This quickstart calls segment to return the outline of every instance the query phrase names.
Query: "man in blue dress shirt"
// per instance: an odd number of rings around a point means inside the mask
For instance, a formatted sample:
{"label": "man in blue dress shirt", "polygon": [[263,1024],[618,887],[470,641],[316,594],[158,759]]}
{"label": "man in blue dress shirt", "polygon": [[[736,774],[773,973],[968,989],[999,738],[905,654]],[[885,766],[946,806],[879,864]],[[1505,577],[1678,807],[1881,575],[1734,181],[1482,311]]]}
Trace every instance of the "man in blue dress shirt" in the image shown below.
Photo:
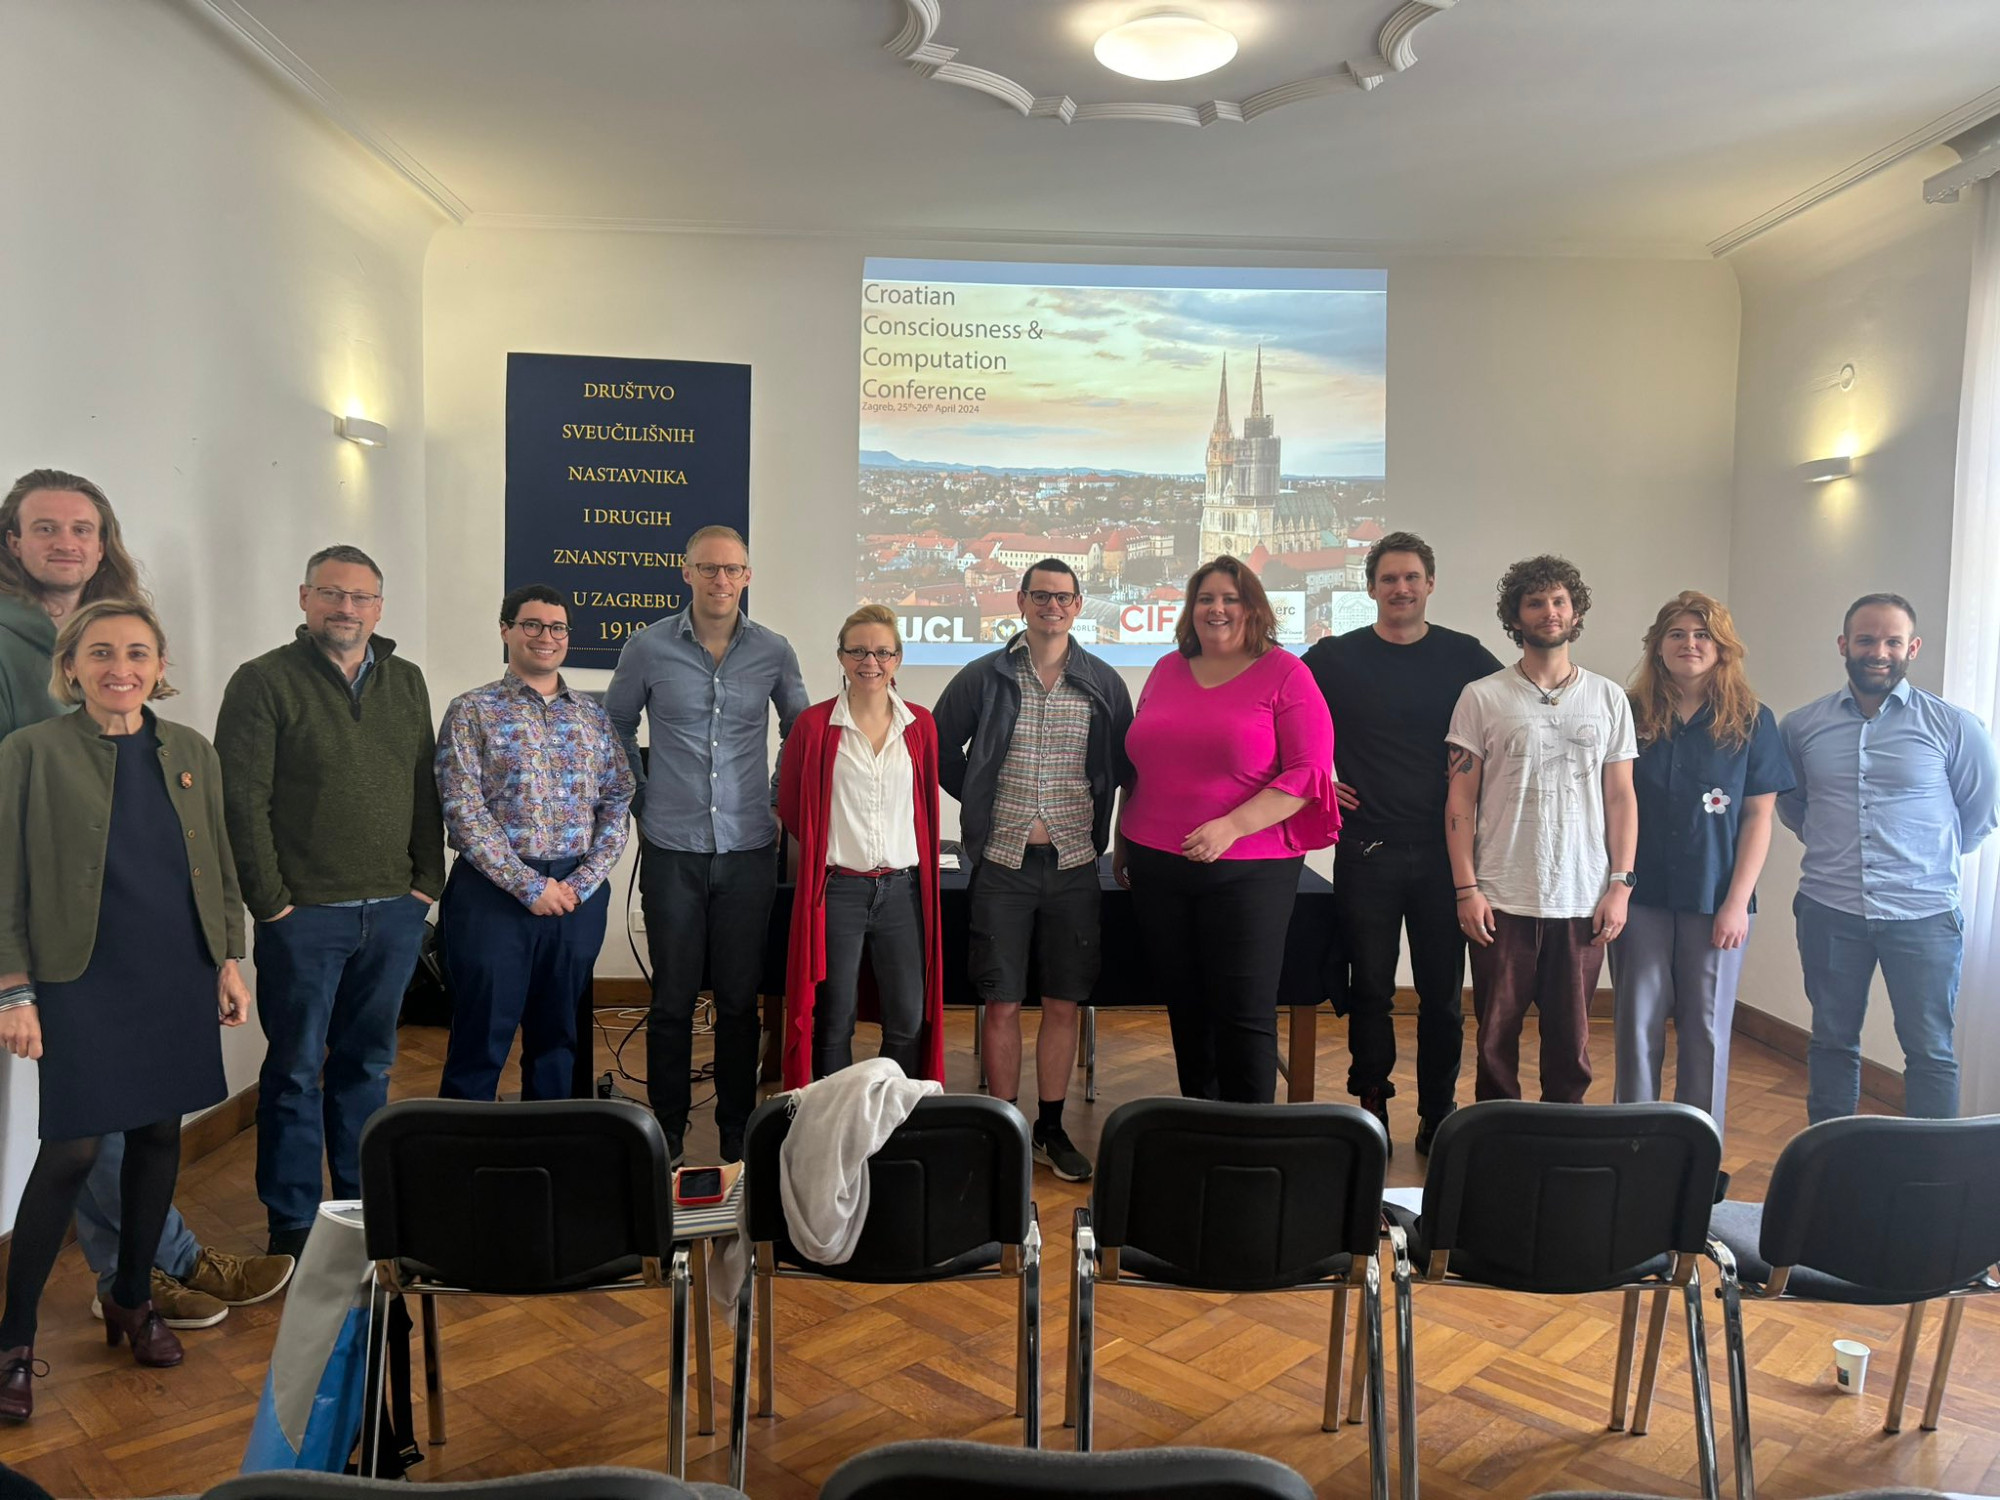
{"label": "man in blue dress shirt", "polygon": [[1905,1114],[1914,1117],[1952,1118],[1958,1111],[1958,1070],[1953,1031],[1963,945],[1959,895],[1960,861],[1995,828],[2000,773],[1991,739],[1978,718],[1905,680],[1921,645],[1914,608],[1898,594],[1866,594],[1849,607],[1838,642],[1849,684],[1787,715],[1780,730],[1798,785],[1777,800],[1778,817],[1805,845],[1795,912],[1805,985],[1814,1016],[1808,1059],[1808,1112],[1811,1123],[1853,1114],[1859,1103],[1861,1031],[1875,967],[1881,966],[1905,1060]]}
{"label": "man in blue dress shirt", "polygon": [[[695,1004],[706,974],[715,1002],[714,1072],[716,1121],[723,1161],[739,1161],[744,1128],[755,1105],[761,1031],[757,1003],[766,928],[777,885],[777,826],[771,804],[768,734],[774,708],[782,739],[808,702],[796,653],[784,637],[747,619],[739,603],[752,575],[744,540],[733,528],[708,525],[688,538],[683,573],[691,603],[632,637],[621,654],[604,702],[640,786],[633,805],[642,838],[639,880],[653,974],[653,997],[647,1025],[648,1098],[679,1164],[690,1106],[692,1029]],[[636,733],[643,714],[649,725],[650,766],[642,772]]]}

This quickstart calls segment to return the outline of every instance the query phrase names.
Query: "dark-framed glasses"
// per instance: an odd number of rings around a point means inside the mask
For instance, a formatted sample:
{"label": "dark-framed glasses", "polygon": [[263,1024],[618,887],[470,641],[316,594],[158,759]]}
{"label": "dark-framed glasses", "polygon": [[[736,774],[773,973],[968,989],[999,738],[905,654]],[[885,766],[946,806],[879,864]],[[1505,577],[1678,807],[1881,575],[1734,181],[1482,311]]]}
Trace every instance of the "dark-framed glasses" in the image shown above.
{"label": "dark-framed glasses", "polygon": [[703,563],[691,565],[696,573],[706,580],[714,580],[719,574],[733,581],[741,580],[749,571],[747,564],[729,563],[723,564]]}
{"label": "dark-framed glasses", "polygon": [[319,601],[331,607],[351,607],[357,609],[366,609],[380,604],[383,597],[379,592],[350,591],[327,587],[314,587],[312,591]]}
{"label": "dark-framed glasses", "polygon": [[1080,598],[1079,594],[1070,591],[1028,590],[1027,596],[1031,603],[1041,608],[1052,603],[1060,607],[1067,608]]}
{"label": "dark-framed glasses", "polygon": [[545,634],[552,639],[560,641],[568,638],[571,632],[571,625],[563,622],[553,622],[536,619],[519,619],[506,623],[519,627],[529,638],[538,638]]}
{"label": "dark-framed glasses", "polygon": [[902,653],[901,646],[873,650],[866,648],[842,648],[840,653],[850,661],[859,665],[871,660],[886,664],[895,661]]}

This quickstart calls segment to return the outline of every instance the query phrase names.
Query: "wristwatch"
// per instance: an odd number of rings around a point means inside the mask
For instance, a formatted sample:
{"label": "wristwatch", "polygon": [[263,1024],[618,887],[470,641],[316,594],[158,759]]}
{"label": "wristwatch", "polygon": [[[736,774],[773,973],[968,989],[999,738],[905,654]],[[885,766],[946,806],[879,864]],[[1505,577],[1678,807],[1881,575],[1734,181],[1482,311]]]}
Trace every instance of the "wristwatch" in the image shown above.
{"label": "wristwatch", "polygon": [[1608,881],[1613,884],[1623,885],[1629,889],[1636,885],[1636,879],[1634,873],[1630,871],[1612,871],[1608,876]]}

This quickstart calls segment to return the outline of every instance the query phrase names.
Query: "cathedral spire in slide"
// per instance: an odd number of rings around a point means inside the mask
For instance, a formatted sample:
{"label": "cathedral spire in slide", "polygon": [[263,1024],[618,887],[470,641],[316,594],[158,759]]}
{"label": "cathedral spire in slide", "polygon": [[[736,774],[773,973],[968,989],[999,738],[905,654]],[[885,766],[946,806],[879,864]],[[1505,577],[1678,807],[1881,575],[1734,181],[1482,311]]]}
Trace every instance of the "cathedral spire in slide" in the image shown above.
{"label": "cathedral spire in slide", "polygon": [[1257,350],[1253,398],[1250,418],[1254,420],[1264,416],[1264,406],[1261,369],[1261,342]]}
{"label": "cathedral spire in slide", "polygon": [[1216,437],[1233,437],[1233,425],[1230,418],[1228,404],[1227,371],[1227,358],[1226,353],[1223,358],[1217,413],[1212,435]]}

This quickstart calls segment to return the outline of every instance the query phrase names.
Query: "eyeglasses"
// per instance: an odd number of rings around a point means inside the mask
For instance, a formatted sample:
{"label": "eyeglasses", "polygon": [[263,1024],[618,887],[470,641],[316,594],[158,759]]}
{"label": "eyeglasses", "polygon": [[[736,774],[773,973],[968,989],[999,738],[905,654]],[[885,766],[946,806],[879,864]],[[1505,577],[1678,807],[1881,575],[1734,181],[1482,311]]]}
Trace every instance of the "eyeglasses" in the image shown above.
{"label": "eyeglasses", "polygon": [[352,591],[316,586],[312,591],[322,603],[335,607],[350,606],[357,609],[366,609],[381,603],[383,596],[379,593]]}
{"label": "eyeglasses", "polygon": [[708,563],[691,565],[694,571],[706,580],[714,580],[719,574],[737,582],[749,572],[748,564],[718,564]]}
{"label": "eyeglasses", "polygon": [[1079,594],[1069,591],[1029,590],[1026,595],[1035,606],[1045,606],[1052,603],[1065,608],[1074,603],[1080,598]]}
{"label": "eyeglasses", "polygon": [[521,619],[504,622],[509,626],[516,626],[531,638],[537,638],[545,634],[556,641],[565,639],[571,634],[571,627],[568,623],[543,621],[538,619]]}
{"label": "eyeglasses", "polygon": [[882,663],[892,662],[902,654],[901,647],[876,650],[861,648],[841,648],[840,654],[857,665],[873,660]]}

